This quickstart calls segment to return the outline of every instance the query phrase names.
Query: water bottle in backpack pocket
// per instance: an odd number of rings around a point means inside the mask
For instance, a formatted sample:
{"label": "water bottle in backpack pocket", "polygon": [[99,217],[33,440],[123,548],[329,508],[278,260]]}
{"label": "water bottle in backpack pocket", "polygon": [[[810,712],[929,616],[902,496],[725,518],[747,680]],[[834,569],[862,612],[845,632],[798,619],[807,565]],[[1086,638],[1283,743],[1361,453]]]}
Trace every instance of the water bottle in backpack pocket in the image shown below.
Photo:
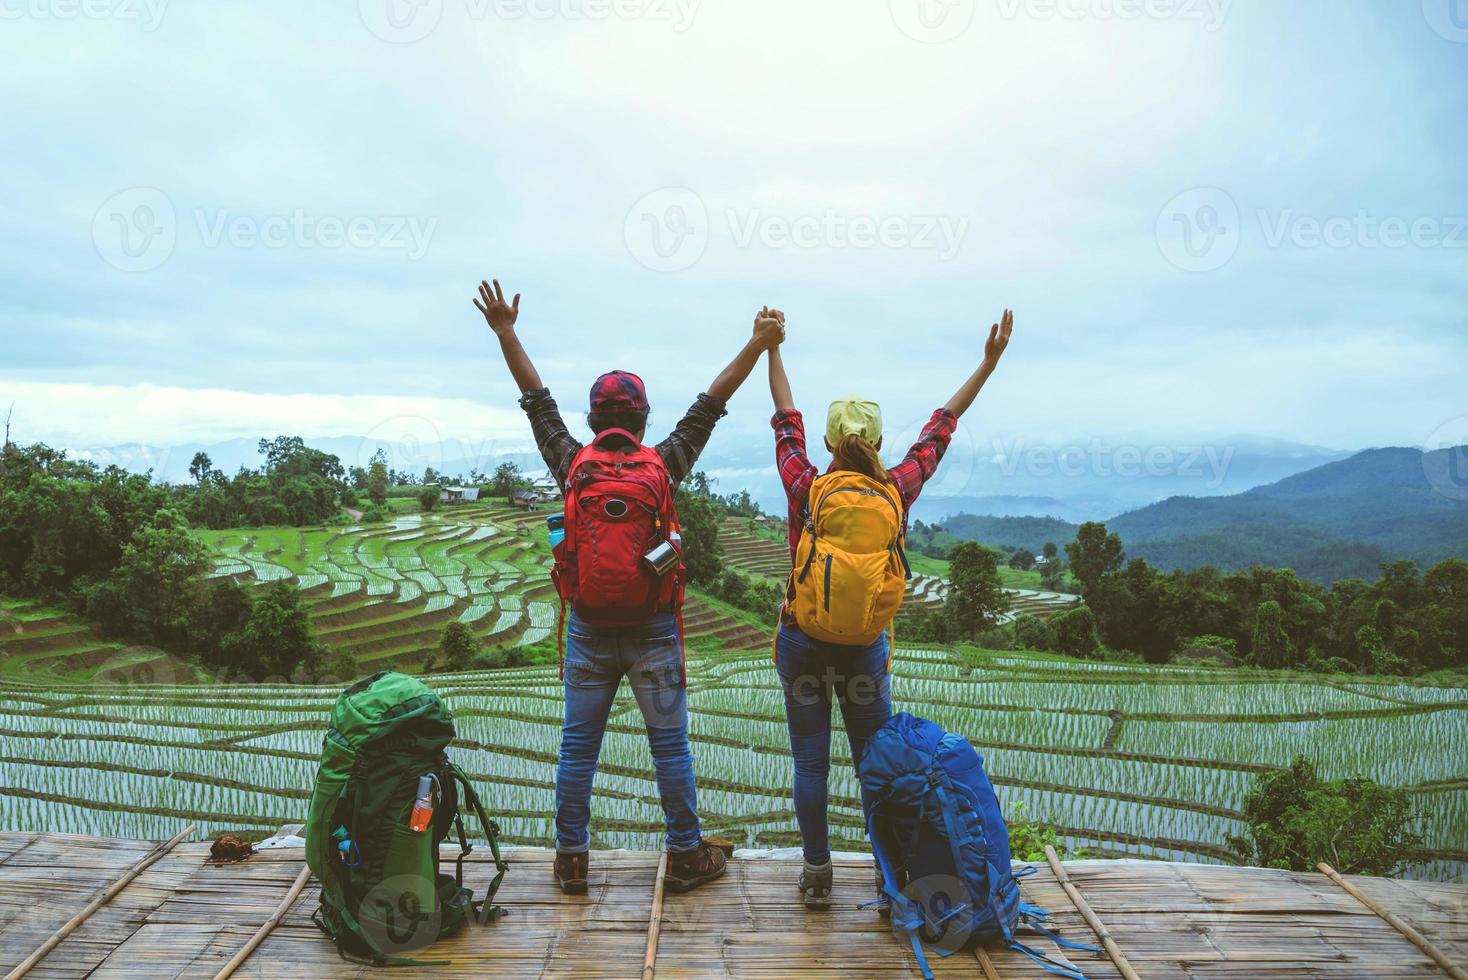
{"label": "water bottle in backpack pocket", "polygon": [[1001,941],[1061,976],[1085,980],[1080,970],[1016,939],[1016,930],[1031,928],[1064,948],[1093,951],[1097,948],[1067,942],[1043,926],[1047,912],[1022,901],[1012,862],[1007,828],[981,757],[961,735],[945,732],[937,724],[899,712],[868,742],[858,766],[862,788],[872,799],[867,830],[883,880],[883,894],[890,903],[893,926],[908,937],[925,977],[932,978],[924,953],[926,947],[943,957],[986,941]]}

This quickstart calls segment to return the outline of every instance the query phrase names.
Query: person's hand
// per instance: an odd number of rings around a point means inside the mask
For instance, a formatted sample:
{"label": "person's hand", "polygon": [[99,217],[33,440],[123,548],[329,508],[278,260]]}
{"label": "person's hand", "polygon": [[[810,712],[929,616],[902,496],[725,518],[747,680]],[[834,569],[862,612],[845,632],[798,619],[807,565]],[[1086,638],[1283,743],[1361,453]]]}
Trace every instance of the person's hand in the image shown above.
{"label": "person's hand", "polygon": [[1014,317],[1011,310],[1005,309],[1000,323],[992,325],[984,350],[984,361],[992,366],[997,363],[1007,347],[1012,333]]}
{"label": "person's hand", "polygon": [[785,337],[784,324],[784,313],[767,307],[762,307],[760,313],[756,316],[754,324],[753,339],[755,343],[767,350],[771,350],[783,343]]}
{"label": "person's hand", "polygon": [[514,295],[512,303],[506,304],[500,285],[497,280],[493,280],[493,286],[488,282],[482,281],[479,290],[479,297],[474,300],[475,305],[495,334],[502,337],[513,332],[513,328],[518,315],[519,293]]}

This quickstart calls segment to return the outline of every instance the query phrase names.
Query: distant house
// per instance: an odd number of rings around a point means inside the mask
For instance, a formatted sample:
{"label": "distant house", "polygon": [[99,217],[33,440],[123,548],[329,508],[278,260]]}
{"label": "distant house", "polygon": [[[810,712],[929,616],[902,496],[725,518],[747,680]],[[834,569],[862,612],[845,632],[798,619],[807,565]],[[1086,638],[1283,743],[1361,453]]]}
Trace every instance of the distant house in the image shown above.
{"label": "distant house", "polygon": [[1036,568],[1043,566],[1049,563],[1050,559],[1043,555],[1037,555],[1034,560],[1034,564]]}
{"label": "distant house", "polygon": [[561,495],[559,485],[550,472],[546,471],[530,478],[530,490],[535,494],[537,501],[548,502],[560,499]]}
{"label": "distant house", "polygon": [[479,487],[467,487],[456,486],[442,488],[440,495],[441,503],[453,504],[477,501],[479,496]]}
{"label": "distant house", "polygon": [[533,511],[537,509],[538,496],[533,490],[516,490],[509,494],[507,503],[520,507],[528,511]]}

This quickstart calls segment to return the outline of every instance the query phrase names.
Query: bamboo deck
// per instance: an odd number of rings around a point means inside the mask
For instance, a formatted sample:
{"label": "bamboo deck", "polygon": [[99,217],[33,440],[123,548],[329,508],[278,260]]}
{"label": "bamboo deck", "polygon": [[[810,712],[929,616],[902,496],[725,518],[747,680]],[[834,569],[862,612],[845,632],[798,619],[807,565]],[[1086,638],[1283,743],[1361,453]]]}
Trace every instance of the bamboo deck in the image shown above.
{"label": "bamboo deck", "polygon": [[[1450,975],[1382,919],[1324,875],[1150,862],[1071,862],[1064,869],[1140,978],[1443,977]],[[641,976],[657,862],[655,853],[595,852],[588,896],[562,897],[550,876],[550,851],[515,851],[501,899],[511,914],[496,926],[473,926],[421,955],[452,960],[449,967],[375,970],[344,961],[309,920],[318,898],[313,880],[235,976],[253,978],[402,976],[573,978]],[[857,907],[871,898],[871,865],[859,860],[838,862],[832,912],[808,913],[799,906],[793,861],[735,860],[725,878],[688,895],[666,895],[656,962],[656,977],[786,978],[919,976],[910,949],[896,939],[875,912]],[[184,843],[147,869],[46,956],[29,977],[158,978],[212,977],[245,945],[286,896],[303,864],[300,850],[267,850],[237,864],[209,864],[207,843]],[[156,843],[71,836],[0,833],[0,976],[14,968],[88,902],[152,850]],[[1352,877],[1362,894],[1410,924],[1454,964],[1468,963],[1468,886]],[[1049,909],[1062,934],[1075,941],[1097,942],[1051,871],[1044,865],[1021,884],[1028,900]],[[999,978],[1051,976],[1018,954],[997,948],[989,953]],[[972,952],[929,959],[937,977],[984,977]],[[1071,958],[1096,980],[1120,976],[1105,954],[1077,953]],[[466,866],[467,882],[482,894],[489,867],[477,851]]]}

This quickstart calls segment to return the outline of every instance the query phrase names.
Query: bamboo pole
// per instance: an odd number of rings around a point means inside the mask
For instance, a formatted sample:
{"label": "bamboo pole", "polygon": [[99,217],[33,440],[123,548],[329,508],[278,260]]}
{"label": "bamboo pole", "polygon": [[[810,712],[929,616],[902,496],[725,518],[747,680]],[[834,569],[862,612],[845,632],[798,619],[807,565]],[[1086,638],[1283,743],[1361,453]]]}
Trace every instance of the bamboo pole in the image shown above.
{"label": "bamboo pole", "polygon": [[987,952],[981,947],[975,947],[974,951],[983,973],[986,980],[1001,980],[996,968]]}
{"label": "bamboo pole", "polygon": [[661,854],[658,866],[647,937],[647,942],[642,976],[644,980],[653,980],[655,975],[657,950],[661,927],[665,881],[668,864],[668,853],[665,849]]}
{"label": "bamboo pole", "polygon": [[1446,955],[1431,944],[1429,940],[1410,924],[1368,898],[1329,865],[1323,862],[1317,865],[1318,870],[1328,877],[1377,916],[1390,925],[1415,945],[1449,975],[1457,980],[1468,980],[1468,972],[1453,963]]}
{"label": "bamboo pole", "polygon": [[252,936],[245,946],[215,975],[215,980],[227,980],[261,944],[273,929],[284,917],[299,896],[310,876],[310,867],[303,867],[284,898],[273,913]]}
{"label": "bamboo pole", "polygon": [[94,913],[119,893],[145,870],[168,853],[181,841],[194,833],[196,827],[190,826],[171,839],[156,846],[143,858],[136,863],[120,878],[98,895],[17,966],[6,975],[5,980],[18,980],[26,975],[51,951],[78,928]]}
{"label": "bamboo pole", "polygon": [[1062,866],[1053,847],[1047,844],[1044,849],[1049,865],[1068,896],[1089,926],[1101,941],[1108,955],[1125,980],[1139,980],[1138,976],[1104,925],[1091,909]]}

